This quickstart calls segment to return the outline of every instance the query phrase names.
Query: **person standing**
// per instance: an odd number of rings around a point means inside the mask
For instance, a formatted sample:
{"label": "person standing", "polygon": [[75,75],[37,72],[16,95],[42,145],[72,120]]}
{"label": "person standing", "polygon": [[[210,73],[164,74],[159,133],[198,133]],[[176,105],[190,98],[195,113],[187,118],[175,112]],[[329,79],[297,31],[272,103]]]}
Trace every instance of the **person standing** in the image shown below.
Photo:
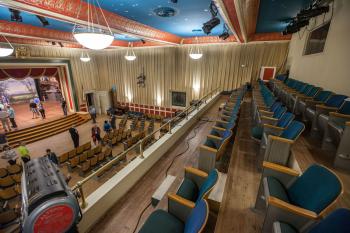
{"label": "person standing", "polygon": [[113,130],[117,129],[116,128],[116,117],[114,113],[112,112],[111,114],[110,123]]}
{"label": "person standing", "polygon": [[104,121],[103,130],[104,128],[105,133],[109,134],[111,131],[111,126],[109,122],[108,121]]}
{"label": "person standing", "polygon": [[73,141],[74,146],[75,148],[79,147],[79,135],[78,131],[75,127],[74,124],[69,130],[69,132]]}
{"label": "person standing", "polygon": [[12,128],[17,128],[17,125],[15,119],[15,112],[13,108],[11,107],[13,106],[8,105],[8,107],[7,111],[10,121],[12,125]]}
{"label": "person standing", "polygon": [[9,116],[7,112],[8,111],[3,110],[5,109],[0,109],[0,119],[2,123],[3,127],[5,131],[6,132],[11,131],[11,129],[10,125],[8,121],[8,116]]}
{"label": "person standing", "polygon": [[51,160],[54,164],[58,165],[58,160],[57,156],[53,151],[52,153],[51,149],[46,149],[46,155],[50,161]]}
{"label": "person standing", "polygon": [[39,114],[38,115],[37,104],[32,100],[31,99],[29,106],[30,110],[32,113],[32,119],[37,118]]}
{"label": "person standing", "polygon": [[91,117],[94,124],[96,123],[96,110],[94,106],[92,105],[90,106],[89,107],[89,113]]}
{"label": "person standing", "polygon": [[91,132],[93,141],[96,146],[97,143],[96,142],[100,143],[101,139],[100,132],[101,134],[101,131],[99,127],[96,124],[92,127]]}
{"label": "person standing", "polygon": [[65,117],[66,115],[67,117],[67,104],[65,99],[63,97],[61,101],[61,106]]}
{"label": "person standing", "polygon": [[31,160],[29,151],[25,145],[25,143],[24,142],[20,142],[20,146],[18,147],[18,151],[23,162],[26,163],[30,161]]}
{"label": "person standing", "polygon": [[46,119],[45,110],[42,103],[39,103],[38,108],[41,115],[42,119]]}

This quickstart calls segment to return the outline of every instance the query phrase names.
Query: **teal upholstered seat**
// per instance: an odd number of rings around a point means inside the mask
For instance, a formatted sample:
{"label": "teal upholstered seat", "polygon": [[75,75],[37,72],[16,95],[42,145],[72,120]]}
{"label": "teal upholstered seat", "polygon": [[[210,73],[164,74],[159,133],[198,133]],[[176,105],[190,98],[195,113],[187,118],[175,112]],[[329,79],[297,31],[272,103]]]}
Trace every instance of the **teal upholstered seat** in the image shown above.
{"label": "teal upholstered seat", "polygon": [[139,232],[140,233],[167,233],[165,232],[174,233],[183,233],[184,231],[184,223],[173,215],[172,215],[167,212],[163,210],[155,210],[149,217]]}
{"label": "teal upholstered seat", "polygon": [[348,96],[343,95],[335,94],[331,96],[325,103],[326,106],[330,107],[334,107],[338,108],[342,105],[344,101],[347,97]]}
{"label": "teal upholstered seat", "polygon": [[201,185],[199,186],[192,180],[189,178],[185,177],[176,194],[184,198],[193,202],[196,202],[201,199],[205,197],[203,196],[210,190],[211,190],[216,183],[218,179],[218,172],[216,169],[212,169],[209,173],[207,177]]}
{"label": "teal upholstered seat", "polygon": [[311,165],[299,178],[289,187],[287,192],[290,202],[295,205],[299,206],[305,209],[313,211],[318,214],[334,201],[338,197],[342,191],[342,185],[336,175],[329,170],[322,166],[316,165]]}
{"label": "teal upholstered seat", "polygon": [[257,127],[253,127],[251,133],[252,137],[258,140],[261,140],[263,133],[263,127],[259,126],[255,126]]}
{"label": "teal upholstered seat", "polygon": [[280,136],[280,137],[292,140],[295,140],[301,133],[305,128],[305,125],[302,123],[298,121],[293,120],[283,132]]}
{"label": "teal upholstered seat", "polygon": [[347,115],[350,115],[350,98],[347,98],[343,103],[339,110],[338,111],[339,113]]}
{"label": "teal upholstered seat", "polygon": [[198,196],[199,190],[199,189],[195,183],[190,179],[186,178],[185,177],[180,187],[177,192],[177,196],[178,195],[188,200],[190,200],[194,202],[196,201]]}
{"label": "teal upholstered seat", "polygon": [[315,96],[314,100],[316,101],[325,102],[329,97],[332,93],[331,91],[321,91]]}
{"label": "teal upholstered seat", "polygon": [[281,200],[286,201],[284,202],[289,202],[289,200],[288,196],[287,191],[280,181],[277,179],[273,177],[267,177],[267,181],[269,190],[271,196],[279,198]]}
{"label": "teal upholstered seat", "polygon": [[193,209],[187,218],[185,222],[181,221],[178,217],[170,213],[163,210],[157,210],[152,213],[146,221],[138,233],[197,233],[202,230],[206,223],[209,211],[208,204],[203,200],[198,201]]}
{"label": "teal upholstered seat", "polygon": [[269,176],[266,178],[268,185],[270,195],[278,198],[284,201],[305,209],[312,211],[318,214],[327,207],[340,195],[342,188],[341,184],[338,178],[329,170],[322,166],[316,165],[312,165],[299,177],[296,180],[289,188],[284,187],[283,185],[277,178]]}
{"label": "teal upholstered seat", "polygon": [[[308,233],[349,233],[350,231],[350,209],[340,208],[334,211],[309,230],[305,232]],[[272,233],[299,233],[299,231],[295,229],[292,225],[294,223],[276,222],[274,224],[274,232]]]}

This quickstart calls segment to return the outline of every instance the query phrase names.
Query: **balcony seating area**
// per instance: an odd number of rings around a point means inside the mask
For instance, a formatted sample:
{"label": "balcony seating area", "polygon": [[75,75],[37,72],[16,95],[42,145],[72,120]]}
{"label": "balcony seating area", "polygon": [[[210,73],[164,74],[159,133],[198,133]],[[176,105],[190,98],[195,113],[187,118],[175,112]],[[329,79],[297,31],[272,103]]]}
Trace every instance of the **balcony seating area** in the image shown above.
{"label": "balcony seating area", "polygon": [[289,110],[305,123],[310,128],[309,133],[310,137],[320,140],[323,144],[319,145],[325,150],[333,154],[333,163],[335,167],[350,170],[350,144],[349,146],[350,136],[349,128],[350,122],[350,98],[346,95],[334,93],[329,90],[323,90],[322,87],[317,87],[311,84],[302,82],[291,78],[284,78],[278,77],[269,83],[271,89],[274,96],[288,106]]}

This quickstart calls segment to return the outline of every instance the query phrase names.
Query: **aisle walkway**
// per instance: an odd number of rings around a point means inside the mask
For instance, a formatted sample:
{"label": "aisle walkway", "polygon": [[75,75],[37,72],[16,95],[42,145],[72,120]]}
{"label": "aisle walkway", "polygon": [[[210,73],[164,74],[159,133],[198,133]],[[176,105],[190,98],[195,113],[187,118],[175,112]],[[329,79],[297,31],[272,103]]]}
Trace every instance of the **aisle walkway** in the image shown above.
{"label": "aisle walkway", "polygon": [[[182,169],[186,166],[197,166],[198,152],[198,147],[205,139],[213,123],[207,122],[199,121],[192,129],[169,150],[168,154],[164,155],[129,192],[129,193],[110,209],[109,213],[90,231],[94,233],[98,232],[125,233],[132,233],[142,210],[149,205],[152,195],[165,178],[165,173],[173,158],[180,153],[184,151],[186,143],[186,138],[191,138],[194,134],[194,128],[196,128],[197,134],[190,142],[189,150],[181,156],[176,159],[169,171],[169,175],[177,176],[176,180],[169,191],[175,192],[183,178],[184,170]],[[216,119],[217,117],[219,105],[226,99],[222,96],[208,111],[203,117],[208,117],[211,119]],[[154,207],[150,206],[143,215],[138,226],[141,227],[146,219],[155,209]],[[166,209],[167,205],[167,198],[163,198],[156,208]]]}

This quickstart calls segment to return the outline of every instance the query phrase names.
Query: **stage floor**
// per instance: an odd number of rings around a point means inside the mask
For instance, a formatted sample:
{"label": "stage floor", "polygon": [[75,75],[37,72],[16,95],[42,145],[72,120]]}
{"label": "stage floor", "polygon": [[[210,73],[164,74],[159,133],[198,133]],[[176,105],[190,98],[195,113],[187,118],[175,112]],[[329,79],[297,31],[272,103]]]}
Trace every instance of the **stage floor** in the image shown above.
{"label": "stage floor", "polygon": [[[57,119],[64,116],[63,113],[61,106],[61,103],[57,101],[46,101],[48,102],[43,102],[44,110],[45,108],[46,119],[42,119],[40,116],[36,118],[32,118],[33,115],[29,108],[29,103],[13,104],[12,107],[14,108],[15,112],[15,119],[18,126],[17,130],[41,124],[50,121]],[[0,123],[1,131],[2,132],[4,132],[2,125]]]}

